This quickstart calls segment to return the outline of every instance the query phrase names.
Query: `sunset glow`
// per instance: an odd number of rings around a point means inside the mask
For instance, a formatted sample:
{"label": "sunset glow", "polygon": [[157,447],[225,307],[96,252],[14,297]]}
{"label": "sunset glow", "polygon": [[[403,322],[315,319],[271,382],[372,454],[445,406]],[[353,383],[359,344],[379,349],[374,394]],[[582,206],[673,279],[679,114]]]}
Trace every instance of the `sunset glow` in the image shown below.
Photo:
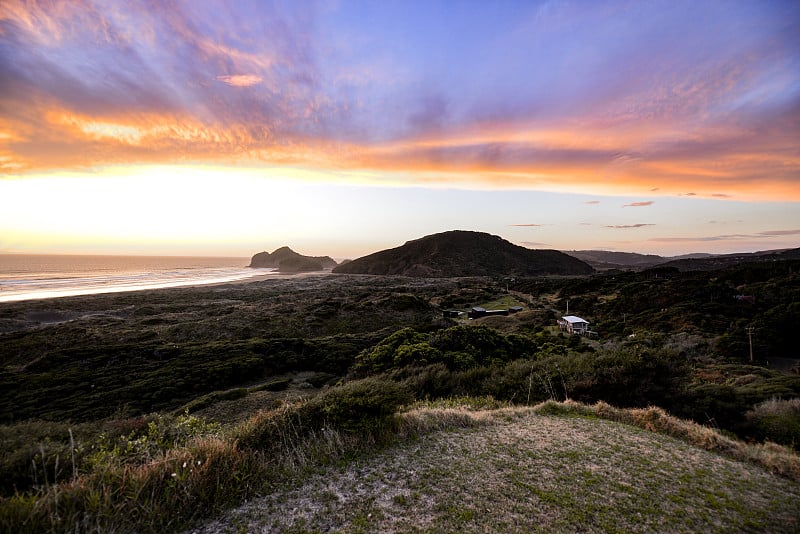
{"label": "sunset glow", "polygon": [[0,252],[242,255],[289,245],[304,253],[353,258],[424,235],[455,228],[490,232],[532,248],[583,249],[597,248],[663,254],[748,251],[800,247],[800,7],[793,1],[685,2],[295,2],[284,4],[209,1],[172,3],[4,0],[0,12]]}

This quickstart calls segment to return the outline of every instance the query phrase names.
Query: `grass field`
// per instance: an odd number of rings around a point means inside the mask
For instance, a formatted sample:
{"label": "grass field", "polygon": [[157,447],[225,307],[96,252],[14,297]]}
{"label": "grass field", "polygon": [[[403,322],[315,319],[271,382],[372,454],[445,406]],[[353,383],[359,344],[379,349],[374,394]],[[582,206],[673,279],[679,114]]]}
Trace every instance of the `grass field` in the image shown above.
{"label": "grass field", "polygon": [[413,411],[404,415],[409,425],[451,420],[452,426],[401,442],[376,454],[323,468],[299,483],[287,483],[266,497],[255,500],[192,532],[207,534],[218,532],[477,532],[796,532],[800,527],[800,482],[772,474],[761,466],[702,449],[665,434],[594,416],[588,409],[549,405],[541,408],[513,408],[471,412],[443,409]]}

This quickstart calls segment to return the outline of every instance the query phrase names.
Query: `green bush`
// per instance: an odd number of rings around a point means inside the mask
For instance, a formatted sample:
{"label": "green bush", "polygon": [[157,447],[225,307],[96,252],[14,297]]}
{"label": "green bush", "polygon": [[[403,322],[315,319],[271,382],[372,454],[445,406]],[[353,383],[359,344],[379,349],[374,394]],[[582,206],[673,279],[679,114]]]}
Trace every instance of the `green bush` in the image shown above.
{"label": "green bush", "polygon": [[313,426],[327,425],[346,431],[356,431],[379,432],[388,428],[400,406],[411,403],[413,398],[408,389],[395,382],[374,377],[345,383],[341,386],[329,389],[307,403],[306,413]]}
{"label": "green bush", "polygon": [[790,446],[797,449],[800,444],[800,398],[795,398],[784,400],[774,398],[757,405],[745,414],[750,429],[758,439],[769,440],[781,444]]}
{"label": "green bush", "polygon": [[372,377],[346,383],[326,390],[309,401],[297,404],[285,405],[280,409],[259,413],[240,426],[235,437],[241,446],[266,452],[292,449],[307,437],[328,428],[347,433],[368,433],[379,437],[380,433],[392,428],[394,417],[400,406],[411,403],[413,398],[408,389],[398,382]]}
{"label": "green bush", "polygon": [[361,352],[357,357],[354,367],[354,371],[361,374],[374,373],[379,373],[390,369],[395,366],[395,356],[397,351],[401,346],[427,342],[427,335],[419,333],[410,328],[404,328],[395,332],[370,349]]}

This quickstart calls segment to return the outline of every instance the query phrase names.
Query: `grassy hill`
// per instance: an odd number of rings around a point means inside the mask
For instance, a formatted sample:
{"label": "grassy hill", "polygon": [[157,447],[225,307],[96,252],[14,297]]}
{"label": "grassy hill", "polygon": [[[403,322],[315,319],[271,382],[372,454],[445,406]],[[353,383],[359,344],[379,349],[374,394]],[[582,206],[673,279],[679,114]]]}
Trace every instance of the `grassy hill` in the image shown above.
{"label": "grassy hill", "polygon": [[478,276],[583,275],[592,273],[593,269],[581,260],[555,250],[533,250],[515,245],[497,236],[479,232],[461,231],[449,231],[410,241],[399,247],[378,252],[352,261],[334,268],[335,273],[386,275],[397,275],[432,278]]}
{"label": "grassy hill", "polygon": [[796,532],[800,524],[800,458],[790,450],[776,445],[751,445],[725,437],[712,429],[674,418],[657,408],[622,410],[600,402],[594,405],[550,401],[534,406],[505,407],[488,398],[464,398],[400,406],[403,394],[383,381],[365,380],[333,388],[314,399],[253,413],[246,421],[227,427],[186,416],[171,421],[153,420],[141,437],[121,435],[116,447],[94,443],[94,466],[75,473],[70,483],[43,483],[35,494],[0,498],[0,531],[176,531],[191,527],[193,532],[261,531],[266,532],[367,532],[650,531],[690,532],[721,531]]}
{"label": "grassy hill", "polygon": [[448,410],[424,410],[405,414],[406,418],[439,421],[450,419],[459,421],[454,427],[426,434],[415,440],[404,441],[361,460],[324,467],[300,483],[288,484],[269,496],[254,500],[194,532],[209,533],[231,530],[290,532],[661,532],[749,531],[796,532],[800,525],[800,483],[774,475],[758,466],[706,451],[673,437],[629,425],[575,413],[575,406],[552,404],[532,408],[471,412]]}

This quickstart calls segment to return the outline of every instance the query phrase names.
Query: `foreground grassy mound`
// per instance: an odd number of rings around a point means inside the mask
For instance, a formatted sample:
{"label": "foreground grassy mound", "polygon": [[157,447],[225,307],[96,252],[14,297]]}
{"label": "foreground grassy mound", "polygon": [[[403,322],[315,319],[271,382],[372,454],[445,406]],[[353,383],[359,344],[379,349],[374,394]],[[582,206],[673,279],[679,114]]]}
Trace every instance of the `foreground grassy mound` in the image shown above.
{"label": "foreground grassy mound", "polygon": [[[516,408],[477,412],[435,409],[414,411],[404,414],[405,425],[429,428],[441,425],[449,429],[425,433],[417,440],[405,441],[359,461],[326,468],[297,485],[253,501],[199,530],[208,534],[233,528],[268,532],[428,532],[555,532],[661,531],[678,532],[739,531],[796,532],[800,526],[800,483],[770,474],[765,468],[700,449],[685,440],[698,440],[713,448],[726,440],[708,429],[678,421],[657,410],[623,411],[604,406],[550,403],[533,408]],[[664,427],[684,434],[683,439],[598,417],[598,413],[645,426]],[[780,451],[754,451],[746,453],[764,458]],[[748,447],[730,442],[727,446],[741,453]]]}
{"label": "foreground grassy mound", "polygon": [[[448,409],[421,409],[402,415],[406,427],[448,428],[421,434],[420,439],[404,441],[367,458],[322,469],[299,484],[289,485],[262,499],[255,500],[199,530],[208,533],[236,528],[249,531],[312,532],[338,531],[349,532],[495,532],[522,531],[641,532],[662,531],[679,532],[746,531],[795,532],[800,526],[800,483],[779,477],[758,466],[698,448],[691,441],[739,455],[749,447],[726,439],[711,431],[670,417],[660,410],[619,411],[606,405],[591,406],[549,402],[537,407],[471,412]],[[681,439],[645,429],[645,425],[683,435]],[[780,450],[746,453],[764,459]],[[597,415],[631,421],[626,425]]]}
{"label": "foreground grassy mound", "polygon": [[750,445],[723,436],[713,430],[671,417],[659,409],[622,410],[608,405],[548,402],[532,407],[505,407],[489,398],[468,398],[402,408],[410,399],[408,391],[399,385],[373,378],[334,387],[313,399],[260,412],[229,429],[191,416],[152,420],[145,428],[98,443],[74,443],[73,451],[92,450],[82,461],[63,457],[50,468],[70,472],[68,480],[54,484],[44,469],[36,486],[0,499],[0,532],[87,531],[179,531],[248,500],[250,504],[205,527],[206,531],[242,529],[377,531],[396,530],[574,530],[613,529],[650,530],[666,524],[670,531],[736,530],[797,531],[800,505],[800,458],[790,450],[774,445]]}

